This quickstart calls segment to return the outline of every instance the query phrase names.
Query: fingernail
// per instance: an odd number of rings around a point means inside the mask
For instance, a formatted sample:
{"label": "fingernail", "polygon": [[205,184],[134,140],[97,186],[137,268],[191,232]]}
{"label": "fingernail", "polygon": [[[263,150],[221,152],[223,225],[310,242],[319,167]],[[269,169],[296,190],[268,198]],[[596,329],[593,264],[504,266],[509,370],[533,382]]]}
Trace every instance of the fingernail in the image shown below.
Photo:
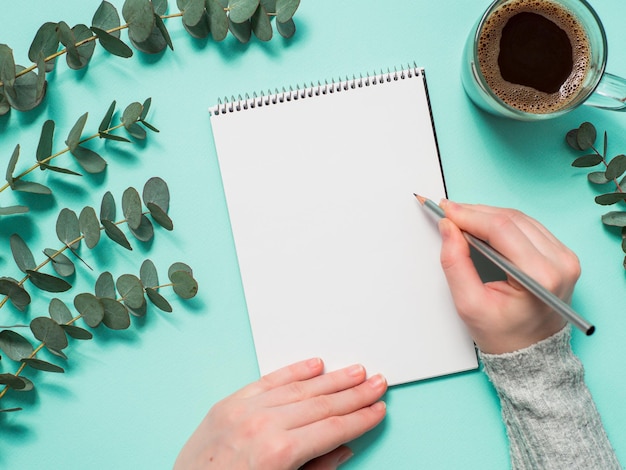
{"label": "fingernail", "polygon": [[386,379],[380,374],[379,374],[372,376],[368,381],[371,387],[376,389],[379,388],[384,387],[386,383]]}
{"label": "fingernail", "polygon": [[445,212],[446,206],[447,208],[450,204],[450,202],[448,199],[444,198],[442,198],[439,203],[439,205]]}
{"label": "fingernail", "polygon": [[312,358],[308,360],[307,360],[306,364],[309,368],[314,369],[319,368],[322,362],[320,358]]}
{"label": "fingernail", "polygon": [[345,452],[340,455],[337,461],[337,464],[340,465],[346,462],[347,461],[354,455],[352,451],[349,448],[345,450]]}
{"label": "fingernail", "polygon": [[348,375],[352,377],[356,377],[360,376],[364,374],[364,369],[363,365],[359,364],[355,364],[355,365],[350,366],[347,370]]}
{"label": "fingernail", "polygon": [[375,411],[385,411],[386,409],[386,402],[382,401],[377,401],[379,402],[374,403],[370,408]]}

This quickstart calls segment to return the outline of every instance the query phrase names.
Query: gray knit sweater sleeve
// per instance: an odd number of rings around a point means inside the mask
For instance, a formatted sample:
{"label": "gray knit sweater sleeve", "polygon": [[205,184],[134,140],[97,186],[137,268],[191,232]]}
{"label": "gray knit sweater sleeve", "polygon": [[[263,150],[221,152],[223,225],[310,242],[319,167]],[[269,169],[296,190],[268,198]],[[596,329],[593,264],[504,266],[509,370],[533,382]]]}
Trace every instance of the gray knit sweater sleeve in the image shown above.
{"label": "gray knit sweater sleeve", "polygon": [[509,440],[512,468],[516,470],[537,469],[545,470],[562,469],[609,470],[621,468],[605,432],[598,412],[584,380],[583,365],[573,353],[570,344],[570,330],[569,325],[553,336],[527,348],[515,352],[497,355],[479,352],[485,371],[493,384],[500,399],[503,418]]}

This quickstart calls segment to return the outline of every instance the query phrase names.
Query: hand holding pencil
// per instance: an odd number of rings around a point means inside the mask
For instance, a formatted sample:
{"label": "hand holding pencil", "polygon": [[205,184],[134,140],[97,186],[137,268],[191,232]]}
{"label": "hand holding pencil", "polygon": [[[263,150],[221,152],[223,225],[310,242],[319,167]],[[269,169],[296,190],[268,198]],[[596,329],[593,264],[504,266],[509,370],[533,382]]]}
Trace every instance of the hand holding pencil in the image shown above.
{"label": "hand holding pencil", "polygon": [[469,244],[461,231],[469,233],[486,242],[522,271],[565,302],[570,302],[576,280],[580,277],[580,266],[576,255],[551,234],[547,229],[534,219],[516,210],[498,208],[481,205],[460,204],[445,200],[440,205],[446,216],[438,222],[442,238],[441,262],[458,312],[467,325],[477,345],[483,352],[498,354],[522,349],[550,336],[564,327],[566,320],[544,302],[509,276],[509,280],[483,283],[479,276],[469,255]]}

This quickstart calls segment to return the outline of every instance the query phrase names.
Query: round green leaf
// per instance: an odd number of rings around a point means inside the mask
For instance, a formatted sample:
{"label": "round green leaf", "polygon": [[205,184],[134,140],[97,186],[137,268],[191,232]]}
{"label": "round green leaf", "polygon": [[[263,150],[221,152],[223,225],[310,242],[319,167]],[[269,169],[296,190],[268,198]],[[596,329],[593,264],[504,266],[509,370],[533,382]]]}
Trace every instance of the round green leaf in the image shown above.
{"label": "round green leaf", "polygon": [[115,285],[113,277],[110,272],[106,271],[101,274],[98,278],[95,285],[95,293],[97,297],[102,298],[106,298],[115,299],[116,297]]}
{"label": "round green leaf", "polygon": [[589,154],[576,158],[572,164],[573,167],[591,167],[597,165],[603,161],[602,155],[593,154]]}
{"label": "round green leaf", "polygon": [[152,0],[154,11],[156,15],[165,15],[167,12],[168,4],[168,0]]}
{"label": "round green leaf", "polygon": [[48,347],[58,351],[62,350],[68,346],[68,342],[67,337],[63,329],[53,320],[47,317],[35,317],[30,324],[30,328],[34,336],[40,341],[46,344]]}
{"label": "round green leaf", "polygon": [[[39,28],[29,49],[28,56],[31,62],[36,63],[38,58],[40,55],[46,58],[55,54],[58,50],[59,44],[59,40],[56,32],[57,24],[52,22],[46,22]],[[56,59],[47,61],[46,66],[46,71],[51,71],[54,67]]]}
{"label": "round green leaf", "polygon": [[64,369],[59,366],[43,360],[36,358],[25,358],[20,361],[25,363],[29,366],[35,369],[48,372],[60,373],[64,373]]}
{"label": "round green leaf", "polygon": [[146,259],[142,264],[140,270],[140,279],[143,286],[153,288],[159,285],[158,277],[158,273],[156,268],[154,264],[150,259]]}
{"label": "round green leaf", "polygon": [[278,23],[286,23],[291,20],[297,9],[300,3],[300,0],[276,0],[276,19]]}
{"label": "round green leaf", "polygon": [[142,194],[143,200],[145,204],[152,203],[157,205],[165,212],[169,211],[170,195],[169,190],[166,182],[161,177],[151,177],[146,183],[143,188]]}
{"label": "round green leaf", "polygon": [[97,327],[101,323],[104,316],[104,308],[100,300],[100,299],[89,293],[80,293],[74,299],[74,305],[76,309],[81,315],[87,325],[93,328]]}
{"label": "round green leaf", "polygon": [[137,190],[133,187],[129,187],[124,191],[122,199],[122,207],[123,213],[130,228],[136,229],[140,226],[141,222],[142,210],[141,199]]}
{"label": "round green leaf", "polygon": [[205,13],[205,0],[188,0],[183,11],[182,19],[183,23],[187,26],[193,27],[197,25],[202,19],[202,18]]}
{"label": "round green leaf", "polygon": [[626,227],[626,212],[622,211],[612,211],[607,213],[602,216],[602,221],[605,225],[621,227]]}
{"label": "round green leaf", "polygon": [[93,335],[89,331],[74,325],[61,325],[64,331],[71,337],[78,340],[89,340],[93,338]]}
{"label": "round green leaf", "polygon": [[92,26],[91,29],[96,35],[99,41],[103,48],[113,55],[124,58],[130,58],[133,54],[132,49],[128,46],[121,40],[102,29]]}
{"label": "round green leaf", "polygon": [[20,361],[25,358],[30,356],[34,350],[32,346],[28,340],[19,334],[11,330],[2,330],[0,333],[0,349],[11,359],[15,361]]}
{"label": "round green leaf", "polygon": [[28,270],[27,273],[31,282],[37,287],[42,290],[55,293],[60,292],[64,292],[68,290],[72,287],[68,282],[60,278],[45,273],[37,272],[39,271]]}
{"label": "round green leaf", "polygon": [[[102,1],[94,14],[92,21],[92,26],[105,31],[116,29],[120,26],[120,18],[117,9],[112,4],[107,1]],[[109,32],[109,34],[117,38],[120,38],[120,30]]]}
{"label": "round green leaf", "polygon": [[[26,388],[33,384],[29,380],[22,377],[7,373],[2,373],[0,376],[0,384],[5,385],[14,390],[21,391],[27,391]],[[32,386],[28,389],[32,390]]]}
{"label": "round green leaf", "polygon": [[168,301],[160,294],[155,289],[151,288],[146,288],[146,293],[150,301],[158,308],[163,311],[168,312],[172,312],[172,308]]}
{"label": "round green leaf", "polygon": [[184,299],[189,299],[194,297],[197,293],[198,289],[198,285],[194,278],[186,271],[176,271],[170,274],[170,279],[173,284],[173,289],[175,293],[179,296]]}
{"label": "round green leaf", "polygon": [[260,0],[261,5],[265,8],[268,13],[276,13],[276,4],[277,4],[276,0]]}
{"label": "round green leaf", "polygon": [[122,12],[124,19],[129,26],[128,31],[130,39],[140,43],[147,40],[150,36],[154,27],[154,12],[152,4],[149,0],[126,0],[123,5]]}
{"label": "round green leaf", "polygon": [[171,281],[171,276],[174,272],[179,271],[184,271],[191,275],[193,275],[193,273],[191,267],[184,263],[180,262],[176,262],[172,264],[168,270],[168,277]]}
{"label": "round green leaf", "polygon": [[578,147],[582,150],[586,150],[592,147],[596,139],[597,135],[595,127],[589,122],[583,122],[578,130],[577,139]]}
{"label": "round green leaf", "polygon": [[139,240],[143,242],[150,241],[154,236],[154,231],[153,226],[149,219],[142,213],[140,225],[137,229],[129,228],[132,234]]}
{"label": "round green leaf", "polygon": [[241,43],[245,44],[250,40],[252,29],[250,21],[246,21],[241,23],[235,23],[229,20],[229,29],[232,33]]}
{"label": "round green leaf", "polygon": [[85,242],[88,248],[91,249],[96,246],[100,239],[101,229],[100,224],[95,211],[92,207],[86,206],[81,211],[79,218],[79,228],[84,237]]}
{"label": "round green leaf", "polygon": [[118,301],[112,299],[104,298],[101,301],[104,307],[104,315],[102,323],[110,329],[117,330],[127,329],[130,325],[130,316],[126,307]]}
{"label": "round green leaf", "polygon": [[[67,54],[67,62],[69,67],[75,70],[83,69],[89,62],[93,54],[95,47],[95,41],[87,41],[76,48],[77,56],[73,54]],[[71,29],[75,39],[75,44],[93,37],[93,33],[90,28],[83,24],[78,24]]]}
{"label": "round green leaf", "polygon": [[595,203],[602,205],[610,205],[626,200],[626,193],[615,192],[613,193],[609,193],[600,195],[595,198]]}
{"label": "round green leaf", "polygon": [[188,26],[183,23],[183,26],[192,37],[200,39],[205,38],[209,35],[210,29],[208,15],[204,14],[202,19],[197,25],[192,27]]}
{"label": "round green leaf", "polygon": [[611,181],[607,179],[604,171],[596,171],[594,172],[589,173],[587,177],[590,182],[596,184],[605,184]]}
{"label": "round green leaf", "polygon": [[100,221],[104,220],[115,221],[116,215],[116,207],[114,197],[110,191],[107,191],[104,195],[101,203],[100,212]]}
{"label": "round green leaf", "polygon": [[[43,124],[39,142],[36,153],[36,157],[38,162],[40,162],[52,155],[53,139],[55,124],[53,120],[47,120]],[[42,165],[41,170],[45,169]]]}
{"label": "round green leaf", "polygon": [[13,55],[12,49],[5,44],[0,44],[0,79],[6,87],[12,88],[14,84],[16,77],[16,67]]}
{"label": "round green leaf", "polygon": [[43,250],[45,255],[49,257],[52,261],[52,266],[57,274],[63,277],[68,277],[73,275],[75,271],[75,267],[73,262],[68,257],[54,249],[47,248]]}
{"label": "round green leaf", "polygon": [[20,270],[25,273],[29,270],[35,269],[37,265],[35,261],[32,253],[22,238],[17,233],[10,236],[10,246],[15,262]]}
{"label": "round green leaf", "polygon": [[158,224],[164,228],[169,231],[173,230],[173,223],[167,214],[163,211],[161,207],[151,202],[146,204],[148,209],[149,209],[150,213],[153,218]]}
{"label": "round green leaf", "polygon": [[283,23],[277,21],[276,26],[278,31],[281,36],[287,39],[291,38],[295,34],[296,30],[295,24],[292,18]]}
{"label": "round green leaf", "polygon": [[264,41],[268,41],[273,37],[273,32],[270,20],[268,15],[263,6],[259,5],[256,11],[251,18],[252,31],[259,40]]}
{"label": "round green leaf", "polygon": [[81,237],[78,218],[75,212],[67,208],[61,210],[57,219],[56,228],[56,232],[59,239],[65,246],[75,249],[79,246]]}
{"label": "round green leaf", "polygon": [[0,294],[8,296],[12,304],[21,311],[24,311],[26,307],[30,304],[31,300],[30,296],[26,290],[15,280],[7,277],[2,277],[0,280]]}
{"label": "round green leaf", "polygon": [[236,23],[240,23],[250,19],[257,9],[259,5],[259,0],[230,0],[228,5],[229,15],[230,19]]}
{"label": "round green leaf", "polygon": [[143,110],[142,104],[138,102],[133,102],[126,107],[123,113],[121,120],[125,127],[128,128],[132,123],[136,123],[140,117]]}
{"label": "round green leaf", "polygon": [[123,274],[116,280],[116,288],[122,299],[127,306],[134,309],[139,308],[145,303],[144,288],[139,278],[131,274]]}
{"label": "round green leaf", "polygon": [[155,25],[153,28],[151,33],[147,39],[143,41],[138,41],[130,37],[130,40],[133,46],[139,51],[150,54],[156,54],[164,50],[169,44],[172,48],[169,35],[161,19],[156,16],[154,17]]}
{"label": "round green leaf", "polygon": [[105,170],[107,163],[99,154],[92,150],[82,146],[78,146],[71,151],[72,154],[83,169],[90,174],[97,174],[102,172]]}
{"label": "round green leaf", "polygon": [[[45,95],[46,87],[45,82],[45,72],[38,73],[34,71],[30,71],[16,78],[14,85],[11,87],[12,93],[4,93],[6,98],[12,108],[21,111],[28,111],[33,109],[40,104]],[[18,74],[23,72],[26,68],[20,65],[16,65],[16,71]],[[5,89],[6,92],[10,90]]]}
{"label": "round green leaf", "polygon": [[611,159],[611,160],[608,164],[605,175],[607,179],[612,180],[621,177],[624,172],[626,172],[626,155],[617,155]]}
{"label": "round green leaf", "polygon": [[114,100],[109,107],[99,126],[98,131],[99,129],[99,133],[102,133],[109,130],[114,112],[116,107],[116,101]]}
{"label": "round green leaf", "polygon": [[128,241],[126,237],[119,227],[114,223],[106,219],[101,219],[106,235],[112,240],[121,246],[129,250],[132,250],[132,247]]}
{"label": "round green leaf", "polygon": [[78,119],[70,131],[67,138],[65,142],[68,147],[72,151],[78,147],[83,130],[88,117],[88,113],[85,113]]}
{"label": "round green leaf", "polygon": [[206,0],[207,13],[209,18],[209,27],[212,37],[216,41],[222,41],[227,36],[229,28],[229,19],[225,10],[217,0]]}
{"label": "round green leaf", "polygon": [[57,298],[53,298],[50,302],[48,309],[50,316],[57,324],[62,325],[67,323],[71,321],[73,317],[69,309],[64,302]]}
{"label": "round green leaf", "polygon": [[52,191],[46,186],[40,183],[20,180],[14,180],[12,186],[12,190],[22,192],[34,194],[47,195],[52,194]]}
{"label": "round green leaf", "polygon": [[29,208],[26,206],[17,205],[13,206],[5,207],[0,207],[0,216],[5,215],[3,216],[25,213],[29,211]]}

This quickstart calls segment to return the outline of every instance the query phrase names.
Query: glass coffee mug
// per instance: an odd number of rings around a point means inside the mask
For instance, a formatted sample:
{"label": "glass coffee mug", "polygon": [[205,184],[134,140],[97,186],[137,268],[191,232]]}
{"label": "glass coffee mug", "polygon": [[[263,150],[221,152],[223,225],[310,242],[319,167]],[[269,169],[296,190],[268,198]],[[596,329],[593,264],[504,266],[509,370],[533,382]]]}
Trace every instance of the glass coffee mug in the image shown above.
{"label": "glass coffee mug", "polygon": [[626,110],[626,80],[605,72],[607,44],[603,26],[593,8],[585,0],[495,0],[470,32],[465,48],[462,67],[462,80],[465,91],[476,105],[493,114],[520,120],[533,121],[559,116],[583,104],[605,109]]}

